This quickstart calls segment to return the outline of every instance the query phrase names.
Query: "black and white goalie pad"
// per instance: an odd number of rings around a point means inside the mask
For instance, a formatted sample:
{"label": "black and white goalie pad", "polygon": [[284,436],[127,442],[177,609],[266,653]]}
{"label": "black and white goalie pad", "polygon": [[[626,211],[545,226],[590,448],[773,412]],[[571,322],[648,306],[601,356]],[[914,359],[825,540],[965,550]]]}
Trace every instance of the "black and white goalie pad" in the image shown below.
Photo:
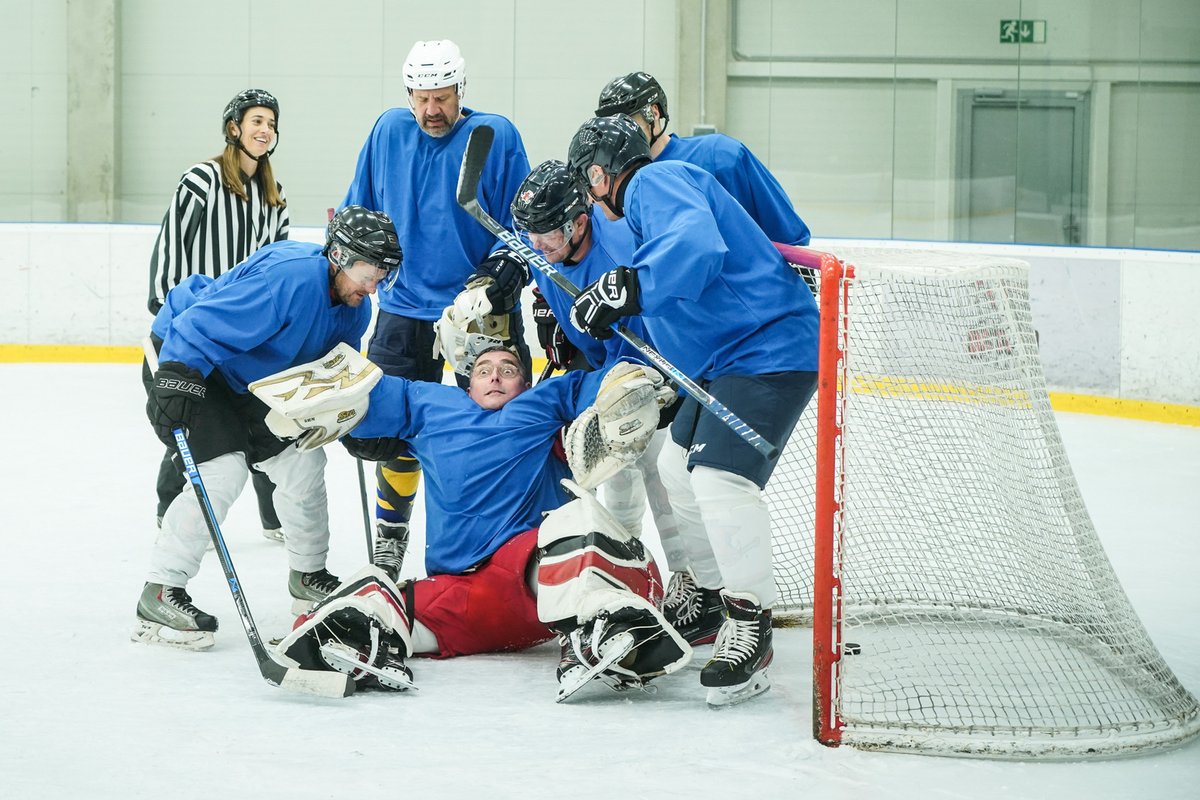
{"label": "black and white goalie pad", "polygon": [[587,489],[595,488],[637,460],[645,450],[658,425],[660,409],[675,398],[660,372],[652,368],[627,362],[618,362],[604,377],[595,401],[569,426],[564,443],[568,462],[576,482]]}
{"label": "black and white goalie pad", "polygon": [[411,652],[411,624],[402,592],[384,572],[369,564],[342,584],[309,612],[298,619],[296,628],[275,647],[280,660],[287,665],[312,670],[333,670],[348,674],[355,680],[357,688],[377,688],[389,690],[402,690],[413,687],[411,671],[403,661]]}
{"label": "black and white goalie pad", "polygon": [[340,343],[322,358],[274,373],[250,384],[249,390],[269,407],[266,424],[279,439],[297,439],[297,448],[302,451],[316,449],[349,433],[367,414],[370,392],[382,377],[382,371],[348,344]]}
{"label": "black and white goalie pad", "polygon": [[547,514],[539,530],[538,607],[539,619],[574,640],[599,643],[618,633],[630,632],[634,641],[628,655],[608,669],[641,681],[678,670],[690,660],[692,649],[658,610],[664,593],[659,569],[641,541],[627,532],[590,492],[568,479],[561,483],[576,499]]}

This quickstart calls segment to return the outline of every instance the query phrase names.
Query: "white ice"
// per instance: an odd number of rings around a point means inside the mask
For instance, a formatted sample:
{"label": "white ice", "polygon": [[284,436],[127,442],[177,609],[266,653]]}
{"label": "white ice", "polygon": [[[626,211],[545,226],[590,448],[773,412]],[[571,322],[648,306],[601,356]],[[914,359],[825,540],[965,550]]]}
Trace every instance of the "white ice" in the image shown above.
{"label": "white ice", "polygon": [[[717,711],[706,708],[697,675],[704,651],[682,673],[657,681],[657,694],[619,697],[596,692],[571,705],[554,703],[557,648],[551,644],[520,653],[412,663],[420,691],[328,700],[290,695],[261,681],[215,557],[210,554],[189,588],[198,605],[222,621],[213,651],[189,653],[131,643],[129,636],[155,530],[153,485],[161,449],[143,416],[144,398],[136,365],[1,365],[3,577],[0,581],[0,798],[256,798],[610,798],[1033,798],[1200,798],[1200,741],[1160,754],[1115,760],[1067,763],[1002,762],[872,753],[817,745],[810,736],[810,630],[778,629],[772,691],[746,704]],[[1057,415],[1088,508],[1126,591],[1162,654],[1189,691],[1200,696],[1200,429],[1070,414]],[[249,489],[222,526],[258,625],[265,636],[280,636],[289,626],[284,550],[262,538]],[[334,446],[328,473],[334,522],[329,568],[346,576],[365,562],[366,548],[355,463]]]}

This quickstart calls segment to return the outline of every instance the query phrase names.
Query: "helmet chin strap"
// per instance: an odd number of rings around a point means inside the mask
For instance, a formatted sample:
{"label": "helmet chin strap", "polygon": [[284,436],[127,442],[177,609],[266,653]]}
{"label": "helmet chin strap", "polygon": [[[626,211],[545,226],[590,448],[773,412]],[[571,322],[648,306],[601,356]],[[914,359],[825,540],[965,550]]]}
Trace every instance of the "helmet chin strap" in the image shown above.
{"label": "helmet chin strap", "polygon": [[563,264],[567,266],[574,266],[579,263],[575,259],[576,255],[590,237],[591,231],[590,219],[585,222],[583,229],[583,235],[579,237],[579,241],[573,243],[570,250],[564,259]]}
{"label": "helmet chin strap", "polygon": [[[240,135],[236,138],[231,137],[227,134],[225,137],[226,144],[231,145],[235,147],[255,162],[259,162],[264,159],[268,159],[273,153],[277,147],[279,142],[279,134],[276,130],[275,137],[275,142],[269,150],[261,156],[256,156],[249,152],[240,140]],[[240,132],[240,125],[238,125],[239,130]]]}

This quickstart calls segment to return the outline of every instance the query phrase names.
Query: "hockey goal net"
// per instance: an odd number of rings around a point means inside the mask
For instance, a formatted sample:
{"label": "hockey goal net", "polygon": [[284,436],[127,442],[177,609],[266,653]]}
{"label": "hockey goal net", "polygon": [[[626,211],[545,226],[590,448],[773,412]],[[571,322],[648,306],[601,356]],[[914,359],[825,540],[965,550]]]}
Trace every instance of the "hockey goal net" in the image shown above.
{"label": "hockey goal net", "polygon": [[1015,260],[928,251],[847,251],[835,257],[781,246],[789,260],[820,272],[821,354],[819,386],[769,485],[780,611],[814,622],[813,733],[822,743],[927,753],[1044,758],[1112,755],[1178,743],[1200,731],[1200,709],[1152,644],[1112,570],[1087,514],[1059,435],[1039,362],[1028,297],[1027,265]]}

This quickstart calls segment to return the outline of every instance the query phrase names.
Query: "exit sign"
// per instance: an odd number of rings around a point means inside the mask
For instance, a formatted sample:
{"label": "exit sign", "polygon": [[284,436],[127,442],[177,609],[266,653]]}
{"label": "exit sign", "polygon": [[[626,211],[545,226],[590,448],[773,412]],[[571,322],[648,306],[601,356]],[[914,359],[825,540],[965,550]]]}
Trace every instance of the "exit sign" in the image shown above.
{"label": "exit sign", "polygon": [[1000,34],[999,39],[1000,43],[1046,43],[1046,20],[1033,20],[1013,19],[1000,21]]}

